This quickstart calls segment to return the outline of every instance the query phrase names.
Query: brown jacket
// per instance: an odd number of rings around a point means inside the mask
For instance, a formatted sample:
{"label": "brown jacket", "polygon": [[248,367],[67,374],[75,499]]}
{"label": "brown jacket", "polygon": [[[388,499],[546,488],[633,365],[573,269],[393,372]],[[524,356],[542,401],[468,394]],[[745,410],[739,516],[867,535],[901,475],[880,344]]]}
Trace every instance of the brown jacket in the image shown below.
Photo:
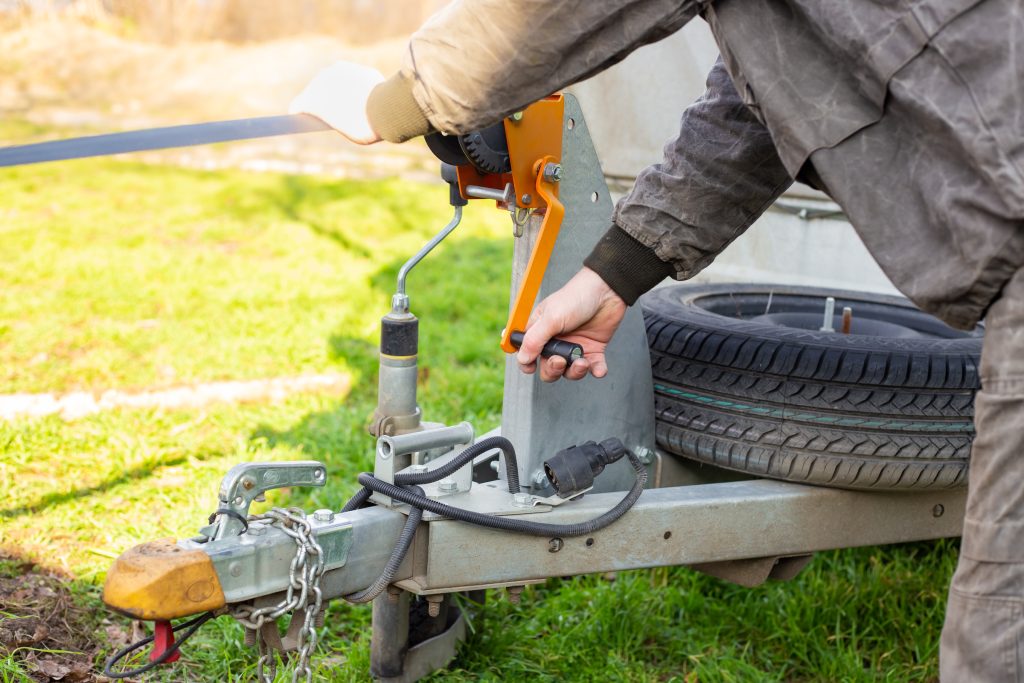
{"label": "brown jacket", "polygon": [[695,274],[746,228],[797,175],[828,191],[845,210],[866,245],[895,284],[919,305],[958,327],[973,326],[1024,259],[1024,50],[1013,50],[1024,33],[1024,0],[919,0],[897,3],[880,0],[617,0],[613,2],[465,0],[451,4],[412,37],[404,70],[375,91],[368,108],[374,126],[389,139],[404,139],[434,129],[456,134],[487,125],[539,98],[610,66],[638,47],[670,34],[701,12],[711,25],[724,58],[709,77],[708,93],[685,111],[680,135],[666,146],[664,162],[642,172],[633,191],[616,206],[615,225],[588,261],[629,301],[667,272],[682,280]]}

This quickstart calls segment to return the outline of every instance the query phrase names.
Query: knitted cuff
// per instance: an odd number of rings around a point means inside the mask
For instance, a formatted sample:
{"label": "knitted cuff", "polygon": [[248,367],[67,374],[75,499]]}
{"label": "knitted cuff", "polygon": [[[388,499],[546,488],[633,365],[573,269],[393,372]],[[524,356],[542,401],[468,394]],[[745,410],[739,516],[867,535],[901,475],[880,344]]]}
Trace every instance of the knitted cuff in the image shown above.
{"label": "knitted cuff", "polygon": [[674,269],[671,264],[661,260],[652,249],[646,246],[617,226],[613,224],[597,244],[584,261],[584,265],[594,271],[629,305],[634,304],[637,299],[664,279],[673,275]]}
{"label": "knitted cuff", "polygon": [[374,88],[369,96],[366,107],[367,117],[372,128],[385,140],[392,142],[401,142],[431,132],[432,127],[414,97],[412,90],[412,82],[399,72]]}

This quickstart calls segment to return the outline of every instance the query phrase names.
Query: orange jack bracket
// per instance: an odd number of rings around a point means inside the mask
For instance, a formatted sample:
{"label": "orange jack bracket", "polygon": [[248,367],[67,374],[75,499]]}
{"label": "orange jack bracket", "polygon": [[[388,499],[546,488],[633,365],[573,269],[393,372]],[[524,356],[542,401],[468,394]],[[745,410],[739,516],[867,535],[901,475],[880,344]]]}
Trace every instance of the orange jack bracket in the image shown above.
{"label": "orange jack bracket", "polygon": [[[505,120],[503,124],[508,150],[509,170],[503,173],[483,173],[470,164],[459,165],[457,171],[459,190],[463,198],[470,199],[469,186],[504,191],[502,199],[497,201],[498,206],[514,211],[528,209],[544,216],[501,339],[501,349],[512,354],[519,348],[546,271],[564,218],[565,208],[558,198],[558,183],[561,177],[560,161],[562,146],[565,107],[564,97],[559,93],[534,103],[524,110]],[[570,364],[584,355],[580,344],[552,338],[540,353],[543,357],[560,356]]]}
{"label": "orange jack bracket", "polygon": [[557,181],[546,177],[545,170],[549,164],[554,165],[558,162],[551,156],[545,156],[536,162],[533,169],[536,175],[535,188],[537,195],[546,202],[545,214],[532,252],[502,336],[501,347],[506,353],[514,353],[517,349],[511,338],[513,333],[525,330],[559,233],[565,212],[564,206],[559,200],[556,194]]}

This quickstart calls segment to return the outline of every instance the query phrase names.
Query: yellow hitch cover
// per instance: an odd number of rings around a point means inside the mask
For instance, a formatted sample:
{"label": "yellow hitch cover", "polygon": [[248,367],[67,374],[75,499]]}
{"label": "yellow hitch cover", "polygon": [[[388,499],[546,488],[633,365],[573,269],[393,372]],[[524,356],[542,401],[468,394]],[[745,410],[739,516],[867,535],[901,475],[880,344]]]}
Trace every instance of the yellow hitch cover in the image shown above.
{"label": "yellow hitch cover", "polygon": [[103,602],[112,609],[140,620],[170,620],[220,608],[225,605],[225,597],[213,564],[208,555],[200,550],[189,550],[178,547],[174,539],[165,538],[138,545],[122,554],[108,572],[103,593]]}

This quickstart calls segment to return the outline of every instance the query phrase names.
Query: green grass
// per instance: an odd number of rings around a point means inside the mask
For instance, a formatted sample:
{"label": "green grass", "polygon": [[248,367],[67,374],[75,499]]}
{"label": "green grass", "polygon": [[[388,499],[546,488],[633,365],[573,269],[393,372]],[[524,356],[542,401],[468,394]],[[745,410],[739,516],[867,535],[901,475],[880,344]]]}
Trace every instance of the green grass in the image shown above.
{"label": "green grass", "polygon": [[[292,375],[305,372],[345,372],[353,378],[348,395],[301,395],[282,401],[178,411],[108,411],[68,423],[56,417],[0,423],[0,549],[76,576],[76,590],[99,610],[98,587],[113,557],[136,541],[193,534],[214,507],[218,480],[231,465],[243,460],[322,459],[329,464],[329,484],[322,490],[271,496],[272,503],[337,508],[354,490],[354,475],[372,463],[372,440],[364,430],[375,401],[375,333],[401,262],[449,218],[443,188],[396,182],[368,183],[240,172],[202,172],[107,161],[49,165],[4,171],[0,184],[0,393],[156,387],[188,382]],[[824,552],[795,581],[745,590],[682,568],[620,573],[614,582],[599,577],[559,580],[528,588],[519,607],[493,596],[455,665],[432,681],[934,681],[946,586],[955,562],[955,542]],[[468,419],[484,430],[499,422],[503,363],[496,343],[508,297],[509,227],[502,213],[474,203],[458,232],[411,275],[412,309],[421,316],[421,404],[428,419],[447,422]],[[254,654],[242,645],[242,630],[228,619],[208,624],[186,648],[186,657],[161,680],[246,680],[253,674]],[[330,610],[318,671],[325,680],[367,681],[369,609],[335,602]],[[17,658],[0,659],[0,681],[21,681]]]}

